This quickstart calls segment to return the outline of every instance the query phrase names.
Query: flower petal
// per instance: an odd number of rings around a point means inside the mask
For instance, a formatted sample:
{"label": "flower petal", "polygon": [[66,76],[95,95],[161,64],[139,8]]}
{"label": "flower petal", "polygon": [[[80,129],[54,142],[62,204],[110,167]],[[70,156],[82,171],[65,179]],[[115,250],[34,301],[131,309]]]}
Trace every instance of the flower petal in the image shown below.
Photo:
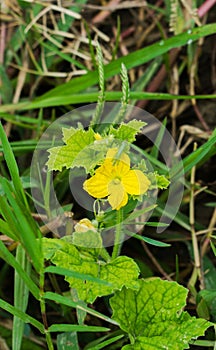
{"label": "flower petal", "polygon": [[108,196],[108,181],[110,181],[107,177],[101,174],[97,173],[94,176],[89,179],[86,180],[83,185],[84,190],[86,191],[92,196],[96,198],[103,198],[107,196]]}
{"label": "flower petal", "polygon": [[113,210],[118,210],[122,207],[126,205],[128,201],[128,196],[124,189],[124,188],[121,182],[119,181],[118,185],[113,182],[115,181],[111,181],[108,185],[108,190],[110,195],[108,196],[108,200]]}
{"label": "flower petal", "polygon": [[142,171],[138,170],[130,170],[121,180],[125,190],[128,194],[135,195],[140,195],[145,193],[148,189],[150,185],[150,182],[148,178],[144,175]]}
{"label": "flower petal", "polygon": [[94,227],[89,219],[85,218],[83,219],[81,219],[74,227],[75,231],[78,232],[85,232],[90,231],[88,230],[95,231],[96,233],[96,228]]}
{"label": "flower petal", "polygon": [[120,178],[125,175],[129,171],[130,167],[130,160],[129,156],[125,153],[122,153],[118,159],[116,157],[118,150],[117,148],[112,148],[108,150],[106,157],[105,164],[107,161],[107,165],[110,160],[111,160],[113,168],[114,168],[113,170],[115,173],[115,175],[120,177]]}
{"label": "flower petal", "polygon": [[114,169],[113,164],[111,159],[105,159],[104,163],[96,170],[95,174],[106,177],[108,182],[113,179],[114,175]]}

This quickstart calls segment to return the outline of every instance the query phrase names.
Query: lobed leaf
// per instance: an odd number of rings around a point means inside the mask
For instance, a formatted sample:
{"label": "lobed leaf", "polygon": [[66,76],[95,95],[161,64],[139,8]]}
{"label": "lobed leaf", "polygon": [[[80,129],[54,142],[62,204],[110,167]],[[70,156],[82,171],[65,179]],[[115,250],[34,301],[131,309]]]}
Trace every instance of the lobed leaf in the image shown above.
{"label": "lobed leaf", "polygon": [[135,290],[123,288],[121,291],[117,291],[114,296],[110,299],[110,303],[113,310],[113,317],[120,325],[121,329],[129,333],[133,343],[132,345],[128,345],[123,348],[125,350],[151,350],[155,349],[182,350],[188,347],[188,342],[192,339],[204,334],[205,331],[211,324],[205,320],[192,317],[186,312],[182,312],[182,308],[186,305],[187,289],[174,282],[169,282],[157,278],[146,280],[139,280],[139,291]]}
{"label": "lobed leaf", "polygon": [[86,147],[94,142],[95,138],[94,137],[94,132],[90,127],[88,131],[81,129],[74,130],[76,129],[72,128],[67,131],[63,128],[63,139],[66,143],[66,145],[54,147],[49,149],[48,151],[50,154],[48,159],[47,164],[49,170],[57,170],[61,171],[64,166],[68,169],[77,166],[82,166],[88,169],[95,157],[95,153],[93,149]]}
{"label": "lobed leaf", "polygon": [[113,127],[110,128],[110,133],[116,137],[116,138],[121,140],[125,140],[132,143],[133,142],[135,141],[135,137],[141,130],[146,124],[147,123],[140,121],[136,120],[132,120],[127,123],[121,123],[117,130]]}
{"label": "lobed leaf", "polygon": [[[86,254],[85,250],[78,249],[72,244],[64,240],[50,239],[43,239],[44,258],[48,258],[58,267],[69,270],[73,272],[90,276],[93,280],[87,279],[82,280],[74,276],[66,276],[65,279],[69,283],[71,287],[76,288],[80,300],[92,303],[99,296],[109,295],[116,290],[120,290],[124,286],[134,288],[138,288],[138,283],[137,279],[139,274],[139,269],[136,263],[130,258],[122,256],[117,258],[112,261],[107,263],[98,259],[92,255]],[[107,282],[107,284],[97,282],[99,278],[103,282]]]}

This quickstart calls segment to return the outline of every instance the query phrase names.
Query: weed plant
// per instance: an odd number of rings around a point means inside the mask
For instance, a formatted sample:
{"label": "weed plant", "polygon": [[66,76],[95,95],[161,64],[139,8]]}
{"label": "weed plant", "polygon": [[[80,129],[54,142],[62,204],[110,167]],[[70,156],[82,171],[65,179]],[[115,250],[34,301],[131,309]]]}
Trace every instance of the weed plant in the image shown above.
{"label": "weed plant", "polygon": [[216,220],[214,178],[209,168],[214,165],[216,133],[214,126],[215,72],[211,47],[215,39],[216,25],[213,21],[210,1],[159,1],[155,4],[151,1],[111,2],[91,2],[81,0],[70,3],[64,0],[56,2],[17,0],[9,2],[3,1],[1,11],[1,40],[0,61],[1,77],[0,172],[0,349],[56,349],[60,350],[115,349],[133,350],[144,349],[216,349],[215,336],[216,307],[215,226]]}

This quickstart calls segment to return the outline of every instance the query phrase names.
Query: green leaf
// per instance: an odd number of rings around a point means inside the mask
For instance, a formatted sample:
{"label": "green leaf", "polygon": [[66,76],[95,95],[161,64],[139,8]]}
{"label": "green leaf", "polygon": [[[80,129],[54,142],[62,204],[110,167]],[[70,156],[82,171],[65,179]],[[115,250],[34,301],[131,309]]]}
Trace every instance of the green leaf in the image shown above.
{"label": "green leaf", "polygon": [[63,333],[58,335],[57,338],[57,349],[60,350],[79,350],[78,340],[77,336],[77,332],[72,332],[68,333]]}
{"label": "green leaf", "polygon": [[43,334],[44,334],[44,328],[43,324],[38,321],[32,317],[20,310],[11,305],[5,301],[1,299],[0,300],[0,308],[1,308],[12,314],[12,315],[17,317],[24,321],[25,323],[29,323],[33,325],[35,327]]}
{"label": "green leaf", "polygon": [[67,131],[63,128],[63,140],[65,141],[66,145],[54,147],[49,149],[48,151],[50,154],[48,159],[47,164],[49,170],[57,170],[61,171],[63,167],[70,168],[84,166],[88,172],[91,167],[95,165],[95,161],[96,153],[94,149],[87,146],[91,145],[95,140],[94,136],[94,132],[90,127],[88,131],[81,129],[76,129],[72,128]]}
{"label": "green leaf", "polygon": [[205,288],[211,290],[216,290],[216,278],[215,280],[216,272],[216,268],[213,262],[213,260],[206,255],[205,255],[203,259],[203,268],[205,272],[204,277]]}
{"label": "green leaf", "polygon": [[210,245],[213,252],[216,257],[216,247],[213,242],[214,241],[210,240]]}
{"label": "green leaf", "polygon": [[204,334],[205,330],[212,324],[205,320],[192,317],[186,312],[182,312],[184,305],[185,307],[188,290],[174,282],[169,282],[157,278],[146,280],[139,280],[140,287],[138,291],[124,288],[120,291],[117,291],[114,296],[110,299],[110,303],[113,310],[113,319],[120,323],[120,328],[128,333],[133,345],[128,345],[123,348],[125,350],[151,350],[155,349],[182,350],[188,347],[188,342],[192,339]]}
{"label": "green leaf", "polygon": [[[17,239],[17,238],[14,234],[13,230],[10,224],[7,224],[9,223],[1,219],[0,220],[1,233],[6,235],[12,239],[16,241]],[[0,202],[1,204],[1,199]]]}
{"label": "green leaf", "polygon": [[119,127],[116,129],[113,127],[110,128],[110,134],[114,135],[117,139],[129,141],[127,142],[133,142],[135,141],[135,137],[141,130],[146,124],[147,123],[140,121],[136,120],[132,120],[127,123],[121,123]]}
{"label": "green leaf", "polygon": [[[124,286],[134,288],[138,288],[138,283],[137,279],[139,274],[139,269],[136,263],[130,258],[121,256],[115,259],[111,262],[105,263],[104,261],[98,260],[93,255],[86,254],[85,250],[78,249],[73,245],[67,241],[54,239],[43,239],[43,246],[45,258],[49,258],[57,267],[66,269],[76,273],[87,275],[93,278],[91,281],[84,278],[83,280],[74,276],[66,276],[65,278],[69,283],[71,287],[76,288],[79,299],[91,303],[99,296],[109,295],[116,290],[120,290]],[[108,284],[98,283],[99,278],[102,282],[106,282]]]}
{"label": "green leaf", "polygon": [[133,142],[136,135],[146,123],[141,121],[133,120],[127,123],[123,123],[116,129],[112,126],[109,135],[104,137],[100,140],[95,140],[95,134],[92,128],[90,128],[86,131],[80,128],[79,129],[71,128],[70,129],[64,128],[62,129],[64,145],[51,148],[47,150],[50,154],[47,164],[49,170],[57,170],[61,171],[63,167],[69,168],[80,167],[84,167],[87,173],[91,171],[94,167],[102,161],[109,147],[114,147],[113,140],[113,136],[120,141],[126,140],[129,142]]}
{"label": "green leaf", "polygon": [[156,182],[158,190],[159,189],[167,189],[170,183],[170,181],[165,177],[167,176],[157,174],[156,172],[155,174]]}
{"label": "green leaf", "polygon": [[84,247],[88,250],[94,248],[96,248],[96,252],[95,253],[99,252],[102,247],[102,239],[100,234],[98,233],[100,232],[94,231],[89,230],[85,232],[74,232],[73,235],[73,244],[79,247]]}
{"label": "green leaf", "polygon": [[151,183],[149,190],[150,189],[163,189],[161,190],[167,189],[170,184],[170,182],[165,175],[159,175],[156,170],[156,172],[150,172],[146,173],[146,175],[150,181]]}

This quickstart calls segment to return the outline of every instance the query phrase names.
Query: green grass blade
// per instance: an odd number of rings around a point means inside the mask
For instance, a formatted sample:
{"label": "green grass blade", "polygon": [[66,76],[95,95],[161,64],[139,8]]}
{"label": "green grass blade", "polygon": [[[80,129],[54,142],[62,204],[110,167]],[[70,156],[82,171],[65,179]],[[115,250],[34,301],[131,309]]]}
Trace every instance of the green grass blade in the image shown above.
{"label": "green grass blade", "polygon": [[49,332],[106,332],[110,330],[109,328],[96,326],[91,326],[83,325],[85,326],[80,325],[64,324],[53,324],[48,328]]}
{"label": "green grass blade", "polygon": [[[78,93],[71,93],[71,95],[66,95],[60,92],[54,97],[49,97],[43,96],[40,100],[36,100],[32,102],[21,102],[16,104],[12,104],[4,105],[0,106],[0,112],[3,113],[12,111],[17,110],[29,110],[39,108],[75,104],[86,103],[90,103],[97,102],[98,96],[98,92]],[[142,100],[146,99],[151,100],[180,100],[203,99],[216,99],[216,94],[200,95],[176,95],[165,93],[155,92],[155,93],[139,91],[130,91],[130,100]],[[122,97],[122,91],[113,91],[111,92],[105,92],[105,101],[120,101]]]}
{"label": "green grass blade", "polygon": [[[129,54],[114,61],[105,66],[104,74],[106,79],[120,73],[122,62],[129,69],[138,66],[164,54],[173,48],[186,45],[189,40],[195,41],[202,37],[216,33],[216,24],[214,23],[192,29],[190,33],[186,32],[172,37],[166,40],[158,42]],[[62,84],[39,97],[30,103],[22,102],[15,105],[11,105],[1,106],[0,111],[8,111],[16,109],[28,109],[76,103],[84,103],[97,101],[98,93],[77,94],[78,92],[83,91],[95,84],[98,83],[98,75],[97,71],[92,71],[81,77],[75,78],[67,83]],[[178,97],[169,94],[139,93],[132,91],[130,97],[132,99],[173,99]],[[122,92],[110,92],[106,94],[106,100],[120,100],[122,96]],[[191,96],[184,96],[179,99],[189,99],[194,98]],[[214,98],[210,95],[206,95],[210,98]]]}
{"label": "green grass blade", "polygon": [[[216,142],[216,129],[215,129],[212,134],[208,141],[194,151],[183,160],[184,170],[185,173],[189,172],[191,169],[199,163],[205,160],[205,161],[216,153],[216,146],[215,148]],[[178,179],[178,175],[181,165],[181,164],[172,168],[172,176],[177,176]]]}
{"label": "green grass blade", "polygon": [[[5,197],[0,196],[0,207],[1,211],[0,212],[3,217],[5,220],[5,225],[3,225],[3,227],[9,225],[10,225],[10,228],[13,233],[13,237],[10,238],[14,239],[15,241],[19,241],[19,232],[16,218],[13,212]],[[10,237],[10,235],[8,236]]]}
{"label": "green grass blade", "polygon": [[100,313],[78,302],[74,302],[74,301],[66,297],[59,295],[55,293],[50,292],[46,292],[43,297],[45,299],[53,301],[60,304],[65,305],[69,307],[76,308],[84,311],[93,316],[97,317],[110,323],[116,325],[118,325],[118,323],[107,316]]}
{"label": "green grass blade", "polygon": [[[25,40],[25,36],[24,32],[25,28],[25,25],[20,25],[11,37],[10,40],[10,42],[8,44],[9,46],[7,50],[6,49],[5,60],[5,65],[8,66],[18,50],[20,50]],[[18,63],[21,64],[21,62]]]}
{"label": "green grass blade", "polygon": [[5,161],[6,161],[10,174],[12,180],[16,191],[28,207],[25,195],[23,190],[21,181],[20,179],[18,167],[14,156],[9,142],[7,138],[2,125],[0,121],[0,139],[2,144]]}
{"label": "green grass blade", "polygon": [[2,234],[6,235],[12,239],[15,240],[18,238],[14,235],[13,230],[11,230],[11,226],[6,222],[4,220],[0,219],[0,223],[1,231]]}
{"label": "green grass blade", "polygon": [[158,134],[156,138],[153,146],[151,150],[150,154],[153,158],[157,159],[158,157],[160,146],[164,136],[164,132],[166,131],[167,118],[166,120],[166,117],[162,123],[161,128],[159,130]]}
{"label": "green grass blade", "polygon": [[[29,290],[26,283],[24,281],[21,277],[19,273],[15,270],[14,295],[14,306],[25,313],[27,307],[29,294]],[[14,316],[13,324],[12,339],[12,349],[15,350],[20,350],[21,348],[22,341],[24,329],[24,321],[18,317]],[[16,253],[16,260],[18,264],[19,264],[29,277],[31,269],[31,265],[29,261],[26,256],[25,252],[21,245],[20,244],[17,248]]]}
{"label": "green grass blade", "polygon": [[35,284],[27,273],[17,261],[15,258],[8,250],[2,242],[0,239],[0,257],[8,264],[13,267],[22,279],[28,288],[31,292],[34,297],[38,300],[39,300],[40,296],[40,291],[38,287]]}
{"label": "green grass blade", "polygon": [[192,169],[192,167],[196,166],[196,165],[204,160],[207,161],[206,156],[209,152],[209,157],[214,156],[212,155],[216,154],[216,129],[215,129],[208,141],[197,149],[197,150],[192,153],[183,160],[184,169],[185,173],[186,173]]}
{"label": "green grass blade", "polygon": [[44,334],[44,328],[43,324],[38,321],[34,318],[25,313],[18,309],[13,306],[5,301],[1,299],[0,300],[0,307],[14,316],[18,317],[26,323],[29,323],[35,327],[43,334]]}
{"label": "green grass blade", "polygon": [[123,222],[126,224],[128,224],[132,221],[145,213],[146,213],[152,210],[156,207],[156,205],[153,205],[149,206],[149,207],[137,210],[131,213],[128,218]]}
{"label": "green grass blade", "polygon": [[[172,37],[166,40],[160,41],[144,48],[131,53],[112,62],[105,66],[105,79],[109,78],[115,75],[120,73],[122,62],[126,67],[128,69],[133,68],[140,65],[150,61],[151,60],[162,55],[167,52],[171,49],[183,46],[187,44],[189,40],[195,41],[202,37],[209,36],[207,35],[215,34],[216,30],[216,24],[214,23],[193,29],[189,32],[186,32]],[[57,87],[44,94],[43,97],[39,97],[38,100],[45,97],[51,97],[65,94],[70,94],[79,92],[89,87],[98,82],[98,75],[96,71],[90,72],[82,77],[76,78],[69,82],[63,85]]]}
{"label": "green grass blade", "polygon": [[46,272],[53,273],[69,277],[72,277],[80,279],[84,281],[86,280],[101,284],[108,286],[109,286],[113,285],[109,283],[98,278],[94,277],[90,275],[79,273],[75,271],[55,266],[49,266],[43,271]]}
{"label": "green grass blade", "polygon": [[143,236],[136,234],[134,234],[134,233],[127,230],[124,230],[125,233],[131,237],[132,237],[145,242],[155,246],[162,247],[169,247],[170,245],[170,244],[155,240],[148,237]]}
{"label": "green grass blade", "polygon": [[96,345],[88,347],[85,349],[92,350],[98,350],[102,349],[107,346],[123,338],[124,336],[124,334],[123,334],[116,336],[110,339],[104,341]]}
{"label": "green grass blade", "polygon": [[[17,234],[17,238],[22,244],[31,258],[36,271],[41,271],[42,261],[40,247],[40,241],[35,238],[40,237],[40,233],[39,229],[27,209],[14,192],[12,185],[4,178],[1,179],[6,196],[8,200],[7,201],[0,196],[0,202],[4,202],[5,206],[1,209],[6,221],[13,225],[14,229]],[[10,212],[10,207],[12,207],[14,211]]]}

